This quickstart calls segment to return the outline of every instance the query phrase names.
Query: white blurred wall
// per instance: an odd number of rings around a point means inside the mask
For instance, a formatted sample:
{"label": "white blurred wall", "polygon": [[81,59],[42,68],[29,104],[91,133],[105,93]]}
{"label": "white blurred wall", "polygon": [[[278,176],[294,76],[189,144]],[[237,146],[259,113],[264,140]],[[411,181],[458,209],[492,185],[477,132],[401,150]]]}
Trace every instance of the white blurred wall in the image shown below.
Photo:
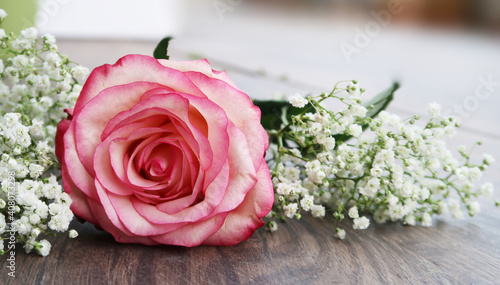
{"label": "white blurred wall", "polygon": [[180,28],[183,17],[183,0],[84,0],[40,0],[39,13],[37,19],[37,25],[42,32],[51,33],[59,37],[72,38],[127,39],[143,39],[156,40],[167,35],[176,35]]}

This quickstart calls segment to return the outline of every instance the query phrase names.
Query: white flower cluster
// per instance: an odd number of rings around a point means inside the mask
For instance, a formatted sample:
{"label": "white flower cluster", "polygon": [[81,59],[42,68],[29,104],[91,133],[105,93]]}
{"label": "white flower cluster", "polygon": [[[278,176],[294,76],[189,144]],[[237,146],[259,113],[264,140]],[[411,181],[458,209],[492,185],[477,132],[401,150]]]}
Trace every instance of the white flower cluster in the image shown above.
{"label": "white flower cluster", "polygon": [[[17,38],[13,33],[8,34],[0,27],[0,53],[4,55],[0,62],[0,140],[0,235],[3,239],[0,243],[0,254],[13,248],[4,245],[4,240],[13,243],[23,243],[26,252],[34,250],[44,257],[50,252],[51,244],[43,238],[48,234],[67,231],[74,214],[70,210],[71,199],[63,190],[55,175],[60,175],[54,153],[54,142],[57,125],[66,115],[64,109],[73,107],[82,88],[77,82],[84,79],[89,71],[85,68],[71,63],[68,58],[58,53],[55,38],[49,34],[38,40],[38,31],[34,28],[24,29]],[[6,14],[4,10],[0,9],[0,25]],[[70,237],[77,237],[76,231],[70,231]],[[12,242],[12,231],[17,235]]]}
{"label": "white flower cluster", "polygon": [[36,119],[39,124],[43,123],[46,127],[33,130],[30,134],[39,139],[48,139],[53,146],[57,123],[66,116],[63,110],[73,107],[78,97],[82,87],[78,82],[84,80],[89,71],[84,67],[72,64],[66,56],[60,54],[54,37],[48,34],[38,39],[38,32],[34,27],[23,30],[17,38],[11,33],[7,35],[4,30],[0,28],[0,52],[9,58],[0,60],[0,75],[3,80],[0,84],[0,109],[2,113],[13,112],[26,115],[30,122]]}
{"label": "white flower cluster", "polygon": [[[1,183],[0,196],[0,237],[11,235],[8,231],[15,231],[17,235],[17,242],[23,242],[25,250],[29,253],[34,247],[43,257],[49,253],[50,245],[47,240],[37,241],[46,234],[52,232],[64,232],[68,230],[69,224],[73,218],[73,214],[70,209],[71,199],[64,191],[54,175],[45,178],[47,170],[56,163],[47,140],[36,141],[29,135],[33,130],[44,126],[36,121],[30,125],[23,125],[20,120],[22,115],[18,113],[8,113],[0,118],[0,179]],[[3,238],[0,242],[0,252],[4,252],[4,241]]]}
{"label": "white flower cluster", "polygon": [[[353,229],[365,229],[370,225],[370,216],[378,223],[390,221],[413,225],[432,226],[432,215],[450,213],[455,218],[463,218],[465,209],[471,217],[480,212],[480,206],[476,199],[479,195],[492,195],[493,185],[488,182],[479,188],[475,187],[483,172],[495,160],[487,154],[479,165],[472,163],[465,147],[459,149],[460,159],[455,158],[442,139],[454,136],[458,124],[452,117],[442,118],[439,104],[431,103],[429,111],[431,118],[424,126],[418,126],[419,116],[404,120],[383,110],[374,118],[366,117],[372,106],[363,107],[360,94],[364,92],[354,81],[345,88],[335,88],[332,93],[308,98],[309,104],[301,114],[292,117],[292,122],[284,122],[282,130],[270,133],[278,144],[272,146],[273,157],[269,160],[277,201],[270,218],[276,217],[301,218],[301,210],[311,211],[314,217],[323,217],[326,209],[332,212],[337,221],[342,221],[346,214],[353,220]],[[336,112],[326,109],[321,103],[328,98],[335,98],[345,104],[345,108]],[[337,227],[336,237],[345,238],[345,231]],[[276,222],[268,223],[269,228],[277,229]],[[337,94],[347,91],[348,95],[340,98]]]}

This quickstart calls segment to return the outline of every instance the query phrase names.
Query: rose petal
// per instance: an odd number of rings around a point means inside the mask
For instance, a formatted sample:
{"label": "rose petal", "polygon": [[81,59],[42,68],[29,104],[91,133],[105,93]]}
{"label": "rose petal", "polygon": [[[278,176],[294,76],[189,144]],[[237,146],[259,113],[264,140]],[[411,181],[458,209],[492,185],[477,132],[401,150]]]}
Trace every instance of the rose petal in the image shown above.
{"label": "rose petal", "polygon": [[162,85],[153,83],[143,82],[136,82],[130,84],[111,87],[104,90],[85,105],[74,119],[75,129],[76,144],[79,157],[88,172],[93,174],[93,159],[95,150],[97,146],[101,141],[101,135],[109,121],[119,113],[123,111],[128,110],[138,103],[140,98],[144,92],[153,88],[157,88]]}
{"label": "rose petal", "polygon": [[214,209],[220,202],[223,198],[225,189],[226,189],[229,177],[229,165],[227,162],[220,173],[207,188],[207,192],[211,194],[202,201],[201,202],[191,206],[192,202],[182,198],[162,203],[155,206],[142,203],[134,203],[134,207],[139,214],[151,222],[160,224],[174,222],[191,222],[199,220],[212,215]]}
{"label": "rose petal", "polygon": [[219,230],[224,223],[227,213],[223,213],[207,220],[204,220],[186,225],[182,227],[175,231],[170,232],[165,234],[151,237],[150,238],[159,243],[166,244],[177,245],[189,247],[198,246],[205,240]]}
{"label": "rose petal", "polygon": [[164,224],[152,224],[137,213],[134,209],[131,201],[131,197],[125,196],[120,196],[106,191],[98,181],[96,181],[96,187],[102,206],[113,225],[123,231],[131,233],[129,235],[149,236],[154,235],[163,234],[169,231],[177,229],[179,226],[174,223]]}
{"label": "rose petal", "polygon": [[244,133],[250,147],[250,154],[254,163],[255,170],[258,168],[263,154],[269,145],[268,135],[260,123],[261,115],[260,109],[254,105],[248,95],[237,90],[221,80],[209,79],[206,75],[196,72],[187,72],[186,75],[206,94],[209,99],[224,109],[229,120],[234,123],[236,127]]}
{"label": "rose petal", "polygon": [[206,59],[202,59],[190,61],[182,61],[166,60],[160,59],[159,62],[163,65],[167,67],[172,68],[184,72],[189,72],[193,71],[202,73],[209,77],[218,79],[223,81],[227,83],[237,90],[241,91],[232,80],[228,76],[225,71],[218,71],[212,70],[210,64]]}
{"label": "rose petal", "polygon": [[167,87],[168,89],[191,94],[201,97],[205,97],[193,83],[181,72],[177,70],[165,67],[155,59],[149,56],[139,55],[127,55],[118,60],[114,65],[104,65],[93,70],[89,76],[84,86],[74,109],[77,115],[85,105],[102,91],[110,87],[124,85],[134,82],[144,81],[145,82],[155,82]]}
{"label": "rose petal", "polygon": [[117,219],[116,215],[108,216],[104,209],[102,205],[92,200],[88,200],[91,202],[89,204],[92,210],[96,217],[99,217],[100,225],[103,229],[113,235],[116,241],[122,243],[138,243],[148,245],[158,245],[159,243],[155,241],[148,237],[137,236],[132,234],[125,228],[123,226],[117,227],[111,222],[111,218],[113,219]]}
{"label": "rose petal", "polygon": [[79,189],[92,199],[98,200],[98,198],[94,185],[93,177],[88,173],[86,169],[81,162],[76,149],[74,133],[74,124],[70,124],[70,125],[63,138],[64,144],[64,164],[66,168],[67,172],[67,178],[70,178],[77,188]]}
{"label": "rose petal", "polygon": [[71,211],[77,216],[99,227],[98,219],[95,217],[93,212],[92,212],[88,203],[88,199],[91,199],[84,193],[77,188],[68,176],[67,171],[64,165],[61,170],[63,180],[63,186],[65,191],[72,198],[72,203],[70,207]]}
{"label": "rose petal", "polygon": [[235,210],[231,211],[227,217],[224,224],[219,231],[204,241],[203,244],[208,245],[229,246],[237,244],[251,237],[254,231],[265,223],[260,219],[269,213],[274,202],[274,192],[269,170],[267,165],[265,159],[262,159],[261,165],[258,171],[258,181],[254,188],[247,194],[242,204],[238,206]]}

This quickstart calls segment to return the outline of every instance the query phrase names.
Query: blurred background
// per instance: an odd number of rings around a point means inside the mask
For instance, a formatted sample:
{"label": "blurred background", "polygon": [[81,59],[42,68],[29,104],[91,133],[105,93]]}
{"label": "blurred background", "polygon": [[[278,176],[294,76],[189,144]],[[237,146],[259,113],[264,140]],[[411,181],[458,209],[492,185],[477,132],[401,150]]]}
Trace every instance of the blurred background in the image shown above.
{"label": "blurred background", "polygon": [[393,81],[401,81],[402,87],[390,109],[394,112],[403,114],[418,113],[425,114],[427,103],[434,101],[442,104],[444,113],[457,116],[471,133],[498,139],[500,135],[500,113],[496,110],[500,105],[500,1],[496,0],[247,0],[108,0],[0,0],[1,5],[9,14],[22,13],[20,25],[30,26],[34,21],[42,32],[54,34],[58,39],[60,49],[74,60],[91,68],[107,63],[113,63],[122,56],[129,53],[151,54],[157,42],[166,35],[174,36],[170,51],[172,58],[180,60],[206,57],[217,69],[226,69],[235,82],[253,98],[270,98],[283,94],[319,92],[329,90],[338,80],[357,79],[370,96],[390,86]]}

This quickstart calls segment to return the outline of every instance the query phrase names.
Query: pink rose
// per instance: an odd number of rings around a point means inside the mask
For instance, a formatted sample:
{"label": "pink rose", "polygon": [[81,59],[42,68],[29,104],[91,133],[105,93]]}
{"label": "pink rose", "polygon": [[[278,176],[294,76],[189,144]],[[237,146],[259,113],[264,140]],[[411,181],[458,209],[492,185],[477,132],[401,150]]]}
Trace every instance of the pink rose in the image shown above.
{"label": "pink rose", "polygon": [[260,122],[260,111],[251,101],[229,78],[225,72],[213,71],[206,60],[183,62],[160,60],[140,55],[129,55],[122,58],[114,65],[106,65],[96,68],[88,78],[74,109],[68,110],[69,118],[58,124],[56,153],[61,162],[64,188],[73,200],[72,209],[76,215],[111,233],[119,243],[166,244],[188,246],[205,245],[234,245],[249,238],[255,230],[263,225],[261,218],[269,212],[274,201],[273,188],[264,154],[268,147],[268,137]]}

